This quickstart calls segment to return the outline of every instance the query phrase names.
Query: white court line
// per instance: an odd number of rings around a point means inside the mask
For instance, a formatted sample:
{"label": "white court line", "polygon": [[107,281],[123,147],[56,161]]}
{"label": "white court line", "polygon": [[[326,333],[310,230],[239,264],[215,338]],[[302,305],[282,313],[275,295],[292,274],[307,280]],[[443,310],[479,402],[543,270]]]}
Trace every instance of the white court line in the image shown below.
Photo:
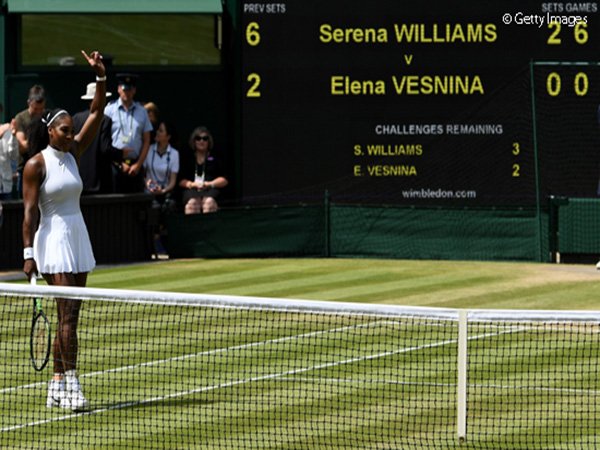
{"label": "white court line", "polygon": [[[391,324],[397,323],[392,321],[378,321],[359,325],[353,325],[335,329],[316,331],[299,335],[295,335],[238,345],[230,347],[215,349],[197,353],[184,355],[158,360],[130,365],[83,374],[78,375],[81,379],[111,373],[117,373],[144,367],[148,367],[179,361],[233,351],[240,350],[288,341],[298,339],[316,336],[324,334],[342,332],[351,329],[367,328],[374,325]],[[0,395],[26,389],[36,388],[41,386],[45,386],[48,383],[44,381],[18,386],[6,388],[0,390]]]}
{"label": "white court line", "polygon": [[[372,379],[364,380],[348,378],[326,378],[315,376],[313,377],[286,377],[283,381],[304,382],[309,382],[314,383],[316,382],[338,384],[372,384],[417,386],[440,387],[447,387],[456,388],[456,382],[450,383],[442,383],[418,381],[408,381],[385,379]],[[557,387],[527,386],[521,385],[507,385],[485,384],[474,383],[468,384],[468,388],[485,389],[510,390],[531,391],[560,393],[584,395],[600,396],[600,390]]]}
{"label": "white court line", "polygon": [[[194,389],[132,402],[128,402],[94,410],[75,413],[49,419],[42,420],[1,428],[0,433],[18,430],[28,427],[37,426],[83,416],[99,414],[110,411],[154,403],[204,392],[260,381],[270,380],[312,371],[391,356],[426,349],[434,348],[457,343],[456,339],[442,341],[390,351],[332,362],[287,371],[274,374],[270,374]],[[512,330],[498,333],[488,333],[470,337],[472,340],[495,336],[512,332]],[[345,329],[370,326],[371,324],[341,328],[336,331]],[[270,342],[293,339],[293,336],[272,340]],[[332,331],[333,330],[308,333],[306,335],[313,335]],[[247,344],[243,347],[255,345],[262,345],[262,342],[251,344]],[[227,349],[218,349],[211,352],[227,351]]]}

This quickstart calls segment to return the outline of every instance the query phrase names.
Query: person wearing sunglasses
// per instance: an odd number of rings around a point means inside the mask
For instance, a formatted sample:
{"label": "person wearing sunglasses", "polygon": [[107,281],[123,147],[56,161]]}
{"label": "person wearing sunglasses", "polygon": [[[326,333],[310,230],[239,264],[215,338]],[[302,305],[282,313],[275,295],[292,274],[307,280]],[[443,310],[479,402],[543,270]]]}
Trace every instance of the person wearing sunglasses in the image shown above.
{"label": "person wearing sunglasses", "polygon": [[214,143],[212,135],[206,127],[200,126],[193,130],[190,136],[189,145],[192,151],[186,164],[182,164],[179,185],[182,190],[182,200],[185,214],[213,213],[218,210],[217,198],[221,190],[227,186],[228,182],[218,162],[211,153]]}

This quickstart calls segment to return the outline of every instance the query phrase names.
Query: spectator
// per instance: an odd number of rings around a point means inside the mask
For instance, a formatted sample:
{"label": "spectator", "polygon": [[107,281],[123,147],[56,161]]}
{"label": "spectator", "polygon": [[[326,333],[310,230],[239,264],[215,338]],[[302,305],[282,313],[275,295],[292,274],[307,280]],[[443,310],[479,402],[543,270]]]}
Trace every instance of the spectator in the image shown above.
{"label": "spectator", "polygon": [[155,140],[156,132],[159,125],[160,116],[160,112],[156,104],[152,102],[147,102],[143,105],[148,114],[150,122],[151,122],[153,129],[151,132],[151,136],[150,141],[152,144]]}
{"label": "spectator", "polygon": [[134,101],[138,76],[133,74],[117,74],[119,98],[106,106],[105,113],[112,121],[112,146],[123,151],[123,162],[120,170],[114,171],[117,192],[127,193],[143,191],[143,178],[142,169],[149,150],[152,127],[147,112],[139,102]]}
{"label": "spectator", "polygon": [[155,142],[151,145],[148,156],[144,164],[146,191],[154,196],[153,208],[158,214],[158,229],[155,230],[154,239],[155,251],[157,255],[166,253],[163,240],[165,232],[164,218],[165,214],[173,210],[175,202],[172,196],[174,190],[176,186],[179,169],[179,154],[177,150],[171,146],[171,142],[174,138],[174,128],[169,122],[161,121],[156,133]]}
{"label": "spectator", "polygon": [[46,104],[45,91],[41,85],[35,85],[30,88],[27,102],[28,108],[20,112],[15,116],[16,124],[16,137],[18,141],[19,153],[19,159],[17,168],[18,176],[17,188],[18,196],[21,197],[22,193],[22,177],[24,165],[29,158],[29,147],[27,133],[32,120],[36,117],[41,117],[45,109]]}
{"label": "spectator", "polygon": [[9,123],[0,125],[0,200],[8,200],[12,198],[13,184],[16,174],[16,164],[18,160],[18,142],[16,138],[16,120],[14,119]]}
{"label": "spectator", "polygon": [[212,134],[206,127],[202,126],[197,128],[190,134],[189,145],[192,151],[188,156],[184,166],[182,157],[181,177],[179,185],[182,190],[182,200],[185,214],[211,213],[217,211],[218,205],[216,200],[221,190],[229,184],[218,162],[210,153],[214,146]]}
{"label": "spectator", "polygon": [[[112,173],[112,167],[120,168],[122,160],[122,151],[113,147],[111,134],[112,122],[109,117],[104,116],[101,123],[98,133],[86,151],[81,155],[79,163],[79,169],[83,184],[83,190],[82,195],[113,193],[115,192]],[[79,133],[90,114],[90,109],[88,108],[73,115],[74,133]],[[96,83],[88,83],[85,95],[81,96],[81,100],[87,100],[92,101],[94,97],[96,88]],[[109,98],[112,94],[108,91],[105,96]]]}

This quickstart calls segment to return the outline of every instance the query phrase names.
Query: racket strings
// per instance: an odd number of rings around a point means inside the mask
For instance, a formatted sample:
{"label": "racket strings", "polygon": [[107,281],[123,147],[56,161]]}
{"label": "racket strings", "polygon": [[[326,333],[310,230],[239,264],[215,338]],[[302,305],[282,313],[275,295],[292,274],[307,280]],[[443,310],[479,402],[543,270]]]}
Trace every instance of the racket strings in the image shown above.
{"label": "racket strings", "polygon": [[35,319],[32,332],[32,356],[35,367],[39,369],[46,365],[49,357],[50,349],[50,334],[49,325],[46,318],[40,314]]}

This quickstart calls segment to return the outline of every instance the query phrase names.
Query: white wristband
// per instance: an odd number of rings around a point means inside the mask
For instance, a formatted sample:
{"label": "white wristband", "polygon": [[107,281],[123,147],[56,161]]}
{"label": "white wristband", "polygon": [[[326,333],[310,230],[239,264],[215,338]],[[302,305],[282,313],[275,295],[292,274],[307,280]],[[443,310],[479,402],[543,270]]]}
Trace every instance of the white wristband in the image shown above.
{"label": "white wristband", "polygon": [[24,260],[31,259],[35,258],[34,257],[34,252],[33,247],[27,247],[23,249],[23,256]]}
{"label": "white wristband", "polygon": [[107,78],[106,75],[102,77],[96,76],[96,80],[97,82],[106,81]]}

